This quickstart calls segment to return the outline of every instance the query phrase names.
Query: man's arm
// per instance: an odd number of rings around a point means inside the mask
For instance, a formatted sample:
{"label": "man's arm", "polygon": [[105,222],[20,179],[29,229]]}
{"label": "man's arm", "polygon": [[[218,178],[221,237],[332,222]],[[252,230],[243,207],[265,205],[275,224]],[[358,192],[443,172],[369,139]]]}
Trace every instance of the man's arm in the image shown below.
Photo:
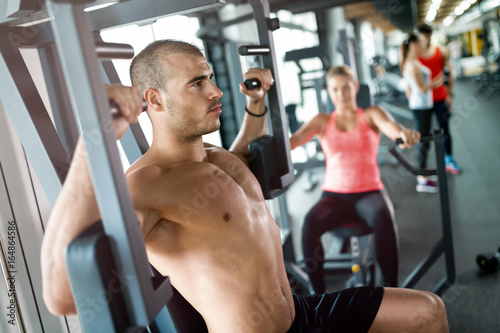
{"label": "man's arm", "polygon": [[[55,315],[75,314],[76,310],[71,291],[64,259],[64,252],[68,244],[83,231],[100,219],[99,212],[92,184],[83,141],[80,137],[70,169],[60,194],[52,210],[42,243],[41,258],[43,297],[49,311]],[[115,130],[118,138],[124,134],[130,123],[137,122],[137,118],[142,110],[142,99],[137,89],[133,87],[126,87],[118,85],[110,85],[106,87],[109,100],[115,101],[124,116],[115,121]]]}
{"label": "man's arm", "polygon": [[239,154],[248,155],[248,145],[260,136],[267,134],[266,120],[266,116],[255,116],[264,114],[266,112],[265,99],[265,95],[274,82],[270,69],[252,68],[244,74],[244,80],[253,78],[257,78],[261,83],[261,87],[259,88],[249,90],[242,84],[240,84],[240,91],[247,96],[247,108],[248,112],[245,112],[241,128],[235,140],[229,150],[234,153]]}
{"label": "man's arm", "polygon": [[443,65],[449,69],[448,80],[448,95],[446,98],[446,103],[448,107],[449,110],[451,111],[454,89],[454,79],[452,65],[451,63],[449,51],[447,47],[444,46],[440,49],[442,49],[443,61]]}

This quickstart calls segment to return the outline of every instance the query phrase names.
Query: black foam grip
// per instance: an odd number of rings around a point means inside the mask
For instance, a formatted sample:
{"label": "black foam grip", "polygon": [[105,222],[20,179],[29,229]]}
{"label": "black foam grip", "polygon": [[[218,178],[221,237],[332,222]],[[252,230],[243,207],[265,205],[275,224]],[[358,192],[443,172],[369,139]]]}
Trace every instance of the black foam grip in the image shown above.
{"label": "black foam grip", "polygon": [[253,79],[248,79],[243,82],[243,83],[248,90],[255,89],[261,87],[261,81],[255,78],[251,78]]}

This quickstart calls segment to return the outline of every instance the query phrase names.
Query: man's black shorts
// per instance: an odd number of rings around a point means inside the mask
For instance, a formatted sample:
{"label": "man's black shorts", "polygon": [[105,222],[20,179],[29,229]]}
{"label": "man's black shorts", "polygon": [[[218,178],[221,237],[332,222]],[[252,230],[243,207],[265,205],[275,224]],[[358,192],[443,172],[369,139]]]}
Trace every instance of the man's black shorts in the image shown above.
{"label": "man's black shorts", "polygon": [[374,288],[370,287],[362,287],[358,288],[352,288],[329,294],[310,295],[306,296],[298,295],[293,295],[295,307],[295,319],[288,333],[303,333],[308,332],[312,333],[329,332],[341,333],[344,332],[355,333],[360,332],[367,333],[379,309],[383,295],[383,287],[378,287]]}

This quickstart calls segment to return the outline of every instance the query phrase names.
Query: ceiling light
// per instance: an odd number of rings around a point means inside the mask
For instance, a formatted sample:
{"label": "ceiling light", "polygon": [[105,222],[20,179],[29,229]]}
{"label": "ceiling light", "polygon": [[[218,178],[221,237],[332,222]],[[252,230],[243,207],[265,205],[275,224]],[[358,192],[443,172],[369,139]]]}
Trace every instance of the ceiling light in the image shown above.
{"label": "ceiling light", "polygon": [[459,6],[457,6],[454,11],[454,13],[458,16],[463,14],[464,12],[464,10]]}
{"label": "ceiling light", "polygon": [[443,20],[443,25],[445,26],[449,26],[452,22],[453,24],[454,18],[450,16],[449,16],[447,17]]}
{"label": "ceiling light", "polygon": [[465,11],[466,10],[471,6],[467,1],[463,1],[459,6]]}
{"label": "ceiling light", "polygon": [[425,21],[428,22],[432,22],[435,18],[440,7],[442,0],[433,0],[430,6],[429,7],[428,13],[427,13]]}
{"label": "ceiling light", "polygon": [[101,9],[115,4],[119,2],[120,1],[115,1],[113,2],[100,4],[88,7],[83,10],[86,12],[88,12]]}

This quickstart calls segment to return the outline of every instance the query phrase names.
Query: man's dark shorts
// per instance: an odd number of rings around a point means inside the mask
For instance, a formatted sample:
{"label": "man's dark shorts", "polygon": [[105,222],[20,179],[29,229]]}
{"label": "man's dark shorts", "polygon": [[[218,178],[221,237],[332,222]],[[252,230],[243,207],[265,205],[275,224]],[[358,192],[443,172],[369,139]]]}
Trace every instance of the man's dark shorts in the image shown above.
{"label": "man's dark shorts", "polygon": [[344,332],[355,333],[368,332],[379,309],[384,292],[382,287],[361,287],[359,288],[352,288],[329,294],[311,295],[306,296],[298,295],[293,295],[295,307],[295,319],[288,333],[303,333],[308,332],[312,333],[329,332],[341,333]]}

